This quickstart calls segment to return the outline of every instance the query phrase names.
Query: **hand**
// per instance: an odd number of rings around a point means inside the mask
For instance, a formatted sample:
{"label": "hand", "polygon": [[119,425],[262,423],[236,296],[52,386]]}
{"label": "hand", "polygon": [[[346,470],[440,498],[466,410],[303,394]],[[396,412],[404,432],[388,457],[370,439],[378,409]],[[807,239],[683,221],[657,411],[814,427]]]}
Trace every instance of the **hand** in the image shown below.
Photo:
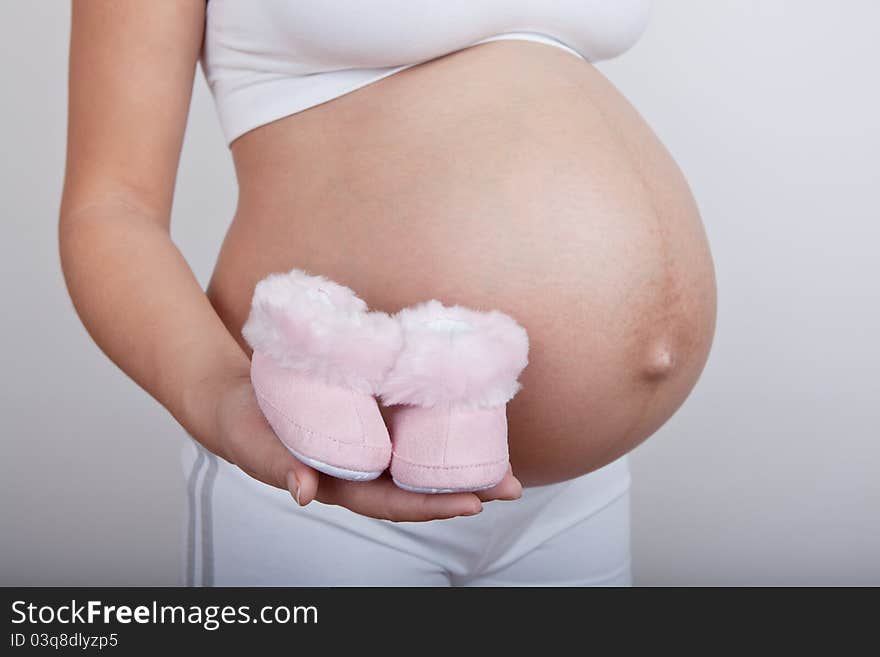
{"label": "hand", "polygon": [[215,406],[218,448],[221,455],[251,476],[267,484],[289,490],[294,499],[303,507],[314,500],[347,508],[361,515],[394,521],[429,521],[479,513],[482,509],[482,502],[519,499],[523,488],[510,470],[503,481],[494,488],[476,493],[424,494],[405,491],[397,487],[387,475],[369,482],[355,482],[338,479],[323,474],[297,460],[276,436],[260,410],[250,381],[242,377],[225,386],[215,398]]}

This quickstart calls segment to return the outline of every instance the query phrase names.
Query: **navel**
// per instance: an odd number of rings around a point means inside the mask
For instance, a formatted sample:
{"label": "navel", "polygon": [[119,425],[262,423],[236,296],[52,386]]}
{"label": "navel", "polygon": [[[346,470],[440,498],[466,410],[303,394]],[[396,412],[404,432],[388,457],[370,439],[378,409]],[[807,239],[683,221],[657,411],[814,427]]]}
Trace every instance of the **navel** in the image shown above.
{"label": "navel", "polygon": [[642,368],[642,372],[645,377],[650,380],[659,380],[668,378],[675,368],[676,360],[675,354],[668,342],[665,341],[653,344],[648,353]]}

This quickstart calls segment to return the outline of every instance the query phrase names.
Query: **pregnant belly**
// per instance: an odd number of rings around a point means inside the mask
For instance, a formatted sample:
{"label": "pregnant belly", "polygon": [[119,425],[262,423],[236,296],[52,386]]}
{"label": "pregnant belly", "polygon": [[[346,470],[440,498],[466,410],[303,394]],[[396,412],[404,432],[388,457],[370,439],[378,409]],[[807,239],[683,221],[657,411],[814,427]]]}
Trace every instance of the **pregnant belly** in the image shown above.
{"label": "pregnant belly", "polygon": [[239,337],[255,283],[268,273],[296,267],[327,275],[356,290],[372,307],[392,311],[429,298],[480,308],[497,308],[514,316],[531,335],[530,364],[522,376],[523,388],[508,408],[513,469],[526,485],[547,484],[591,471],[626,453],[657,430],[685,400],[706,363],[715,326],[715,280],[710,254],[697,209],[679,169],[637,113],[595,68],[559,48],[531,42],[501,41],[481,45],[414,67],[339,98],[248,132],[231,145],[240,187],[239,204],[209,288],[209,296],[231,332]]}

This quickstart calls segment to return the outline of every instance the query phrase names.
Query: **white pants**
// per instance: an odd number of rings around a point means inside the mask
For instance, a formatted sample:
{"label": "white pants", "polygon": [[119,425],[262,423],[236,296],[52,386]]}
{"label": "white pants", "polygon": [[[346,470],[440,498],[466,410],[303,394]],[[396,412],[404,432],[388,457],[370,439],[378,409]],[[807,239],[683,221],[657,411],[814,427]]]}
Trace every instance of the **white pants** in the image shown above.
{"label": "white pants", "polygon": [[422,523],[394,523],[360,516],[346,509],[314,502],[303,509],[297,506],[288,492],[262,484],[186,437],[183,458],[189,494],[183,571],[184,585],[204,586],[630,586],[629,470],[626,456],[583,477],[556,484],[525,489],[521,500],[488,502],[479,515]]}

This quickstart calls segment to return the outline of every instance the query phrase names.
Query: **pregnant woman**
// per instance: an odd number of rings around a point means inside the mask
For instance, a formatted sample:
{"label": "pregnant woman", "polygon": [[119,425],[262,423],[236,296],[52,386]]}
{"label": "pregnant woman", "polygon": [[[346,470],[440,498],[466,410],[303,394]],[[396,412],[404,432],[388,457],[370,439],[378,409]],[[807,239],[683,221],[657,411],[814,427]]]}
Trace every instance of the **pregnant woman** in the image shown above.
{"label": "pregnant woman", "polygon": [[[696,383],[708,357],[715,325],[715,279],[707,241],[695,203],[681,172],[642,118],[590,63],[618,55],[632,46],[644,29],[650,8],[644,0],[474,0],[470,2],[385,0],[174,0],[102,2],[73,1],[67,169],[59,221],[63,269],[75,306],[92,336],[113,361],[168,409],[195,441],[187,441],[188,507],[185,576],[189,584],[317,585],[608,585],[629,583],[629,474],[625,455],[669,419]],[[269,274],[294,268],[323,275],[353,289],[373,308],[391,312],[428,299],[509,313],[530,333],[530,352],[521,392],[508,404],[511,473],[494,489],[478,493],[424,494],[400,490],[387,478],[352,483],[319,474],[293,457],[262,417],[249,378],[249,350],[241,334],[256,283]],[[239,202],[207,291],[203,291],[169,237],[169,217],[195,71],[200,64],[210,85],[238,178]]]}

